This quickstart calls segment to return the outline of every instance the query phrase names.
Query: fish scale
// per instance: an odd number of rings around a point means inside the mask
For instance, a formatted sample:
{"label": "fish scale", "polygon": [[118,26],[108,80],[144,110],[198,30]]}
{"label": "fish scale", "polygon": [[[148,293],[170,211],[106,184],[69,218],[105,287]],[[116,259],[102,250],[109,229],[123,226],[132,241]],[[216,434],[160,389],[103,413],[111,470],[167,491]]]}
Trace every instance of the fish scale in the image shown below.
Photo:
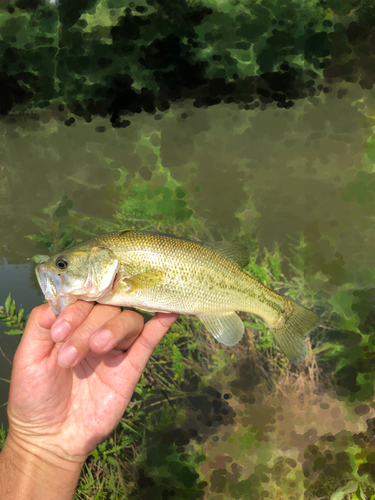
{"label": "fish scale", "polygon": [[[141,272],[146,268],[159,270],[166,273],[161,284],[147,290],[139,289],[134,291],[131,298],[136,305],[138,300],[142,300],[144,305],[150,305],[160,309],[161,296],[165,296],[169,313],[177,310],[181,313],[192,314],[211,314],[236,310],[243,310],[248,299],[243,293],[243,289],[251,278],[226,258],[210,248],[190,241],[166,236],[131,232],[126,237],[126,247],[117,234],[103,238],[103,244],[114,249],[125,269],[129,269],[133,273]],[[142,267],[138,265],[142,257]],[[237,282],[244,279],[246,283]]]}
{"label": "fish scale", "polygon": [[306,347],[303,339],[319,322],[319,318],[314,312],[266,287],[255,279],[241,270],[249,260],[247,248],[243,245],[224,242],[212,243],[202,243],[154,231],[138,231],[129,230],[101,235],[53,256],[45,263],[39,265],[36,270],[39,282],[46,297],[56,314],[77,300],[92,300],[104,304],[134,307],[149,311],[173,312],[197,316],[216,339],[227,345],[235,345],[243,336],[244,326],[236,311],[242,311],[254,314],[265,320],[272,331],[279,346],[291,361],[298,364],[304,359]]}

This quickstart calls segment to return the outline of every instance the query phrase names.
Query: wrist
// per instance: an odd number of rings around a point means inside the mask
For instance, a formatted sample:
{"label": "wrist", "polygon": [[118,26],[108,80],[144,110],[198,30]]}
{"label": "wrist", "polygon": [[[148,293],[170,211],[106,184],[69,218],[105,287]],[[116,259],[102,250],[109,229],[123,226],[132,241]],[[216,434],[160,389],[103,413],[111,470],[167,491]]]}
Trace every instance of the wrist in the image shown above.
{"label": "wrist", "polygon": [[70,462],[48,453],[36,446],[21,442],[10,433],[7,438],[2,452],[0,456],[0,497],[5,499],[20,498],[27,500],[38,500],[42,498],[46,500],[58,498],[62,500],[74,498],[73,497],[82,466],[82,462]]}

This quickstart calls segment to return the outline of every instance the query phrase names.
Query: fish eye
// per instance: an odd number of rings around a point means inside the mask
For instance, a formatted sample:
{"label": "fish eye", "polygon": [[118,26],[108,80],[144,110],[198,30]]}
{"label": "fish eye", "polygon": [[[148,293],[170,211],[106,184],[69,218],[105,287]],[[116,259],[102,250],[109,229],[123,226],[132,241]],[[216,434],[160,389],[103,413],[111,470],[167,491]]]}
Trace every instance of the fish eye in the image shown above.
{"label": "fish eye", "polygon": [[66,258],[61,256],[57,258],[56,262],[56,266],[61,270],[66,269],[68,266],[68,262]]}

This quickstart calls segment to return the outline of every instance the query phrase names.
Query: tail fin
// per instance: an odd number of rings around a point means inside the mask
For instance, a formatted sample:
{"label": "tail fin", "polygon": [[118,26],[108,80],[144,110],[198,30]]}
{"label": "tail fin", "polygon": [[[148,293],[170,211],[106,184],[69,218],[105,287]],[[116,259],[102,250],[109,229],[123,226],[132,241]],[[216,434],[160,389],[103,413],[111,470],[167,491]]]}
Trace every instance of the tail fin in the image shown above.
{"label": "tail fin", "polygon": [[306,347],[304,339],[312,330],[320,324],[321,320],[314,312],[293,301],[288,298],[288,311],[274,324],[270,326],[277,344],[292,363],[298,365],[304,360],[306,353]]}

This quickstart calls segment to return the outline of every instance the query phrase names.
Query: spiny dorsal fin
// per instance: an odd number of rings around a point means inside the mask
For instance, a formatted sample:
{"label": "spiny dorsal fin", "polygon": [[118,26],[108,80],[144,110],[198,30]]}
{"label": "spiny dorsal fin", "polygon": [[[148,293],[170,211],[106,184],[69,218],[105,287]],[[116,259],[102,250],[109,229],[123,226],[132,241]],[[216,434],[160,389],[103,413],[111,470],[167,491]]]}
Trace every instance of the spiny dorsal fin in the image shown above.
{"label": "spiny dorsal fin", "polygon": [[205,245],[209,246],[227,257],[233,261],[238,267],[242,269],[248,265],[250,261],[249,249],[245,244],[241,243],[237,243],[222,241],[217,242],[204,242]]}

